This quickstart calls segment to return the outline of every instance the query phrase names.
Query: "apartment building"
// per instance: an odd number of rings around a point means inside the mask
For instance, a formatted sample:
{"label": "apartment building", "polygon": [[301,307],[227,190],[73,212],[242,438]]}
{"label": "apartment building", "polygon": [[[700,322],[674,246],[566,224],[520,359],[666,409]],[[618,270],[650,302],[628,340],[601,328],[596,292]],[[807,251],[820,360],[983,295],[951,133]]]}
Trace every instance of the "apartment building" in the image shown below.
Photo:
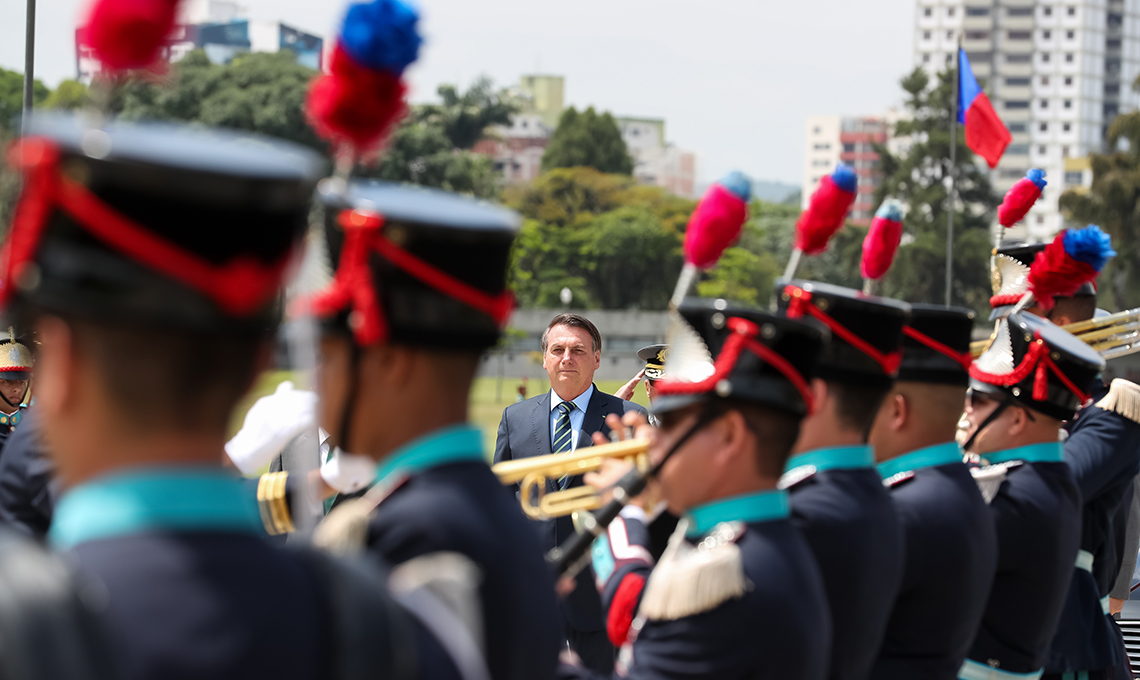
{"label": "apartment building", "polygon": [[833,172],[839,162],[852,166],[858,178],[857,195],[849,216],[850,223],[866,226],[870,224],[875,210],[873,195],[882,182],[879,153],[875,150],[878,145],[890,146],[892,125],[899,118],[896,111],[883,116],[846,117],[836,115],[808,116],[805,134],[805,159],[801,205],[805,210],[822,177]]}

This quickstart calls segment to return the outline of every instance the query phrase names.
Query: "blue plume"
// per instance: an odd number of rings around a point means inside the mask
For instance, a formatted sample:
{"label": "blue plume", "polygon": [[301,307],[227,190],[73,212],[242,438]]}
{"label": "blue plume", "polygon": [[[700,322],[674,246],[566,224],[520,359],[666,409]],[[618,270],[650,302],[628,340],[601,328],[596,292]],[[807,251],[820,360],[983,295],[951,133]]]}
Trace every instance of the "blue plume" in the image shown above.
{"label": "blue plume", "polygon": [[1082,229],[1070,229],[1065,232],[1063,242],[1065,252],[1075,260],[1089,264],[1099,273],[1109,259],[1117,254],[1112,248],[1110,236],[1095,225],[1090,225]]}
{"label": "blue plume", "polygon": [[750,200],[751,190],[751,180],[743,173],[739,171],[733,171],[719,181],[719,184],[746,203]]}
{"label": "blue plume", "polygon": [[858,180],[853,168],[841,162],[831,176],[833,183],[841,189],[850,193],[854,193],[857,188]]}
{"label": "blue plume", "polygon": [[417,58],[422,39],[416,28],[419,16],[417,11],[399,0],[373,0],[373,2],[351,5],[346,15],[340,37],[340,43],[345,52],[361,65],[371,69],[388,71],[398,76]]}
{"label": "blue plume", "polygon": [[902,212],[901,205],[899,201],[895,199],[887,199],[880,206],[876,213],[876,217],[884,218],[894,222],[901,222],[903,217]]}
{"label": "blue plume", "polygon": [[1043,190],[1047,184],[1045,178],[1046,174],[1044,170],[1036,168],[1034,168],[1027,171],[1026,178],[1033,182],[1039,190]]}

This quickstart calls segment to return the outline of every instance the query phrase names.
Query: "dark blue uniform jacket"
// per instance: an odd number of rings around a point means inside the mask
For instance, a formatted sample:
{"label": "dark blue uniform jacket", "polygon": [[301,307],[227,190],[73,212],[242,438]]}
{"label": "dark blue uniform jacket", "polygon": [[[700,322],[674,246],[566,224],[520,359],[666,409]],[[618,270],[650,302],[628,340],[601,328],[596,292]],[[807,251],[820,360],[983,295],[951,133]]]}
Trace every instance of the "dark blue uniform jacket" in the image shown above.
{"label": "dark blue uniform jacket", "polygon": [[877,466],[891,492],[892,501],[905,532],[905,565],[901,588],[891,613],[882,647],[869,676],[876,680],[953,680],[966,656],[984,612],[997,561],[997,539],[993,519],[955,441],[914,451]]}
{"label": "dark blue uniform jacket", "polygon": [[[1096,406],[1089,406],[1079,412],[1077,418],[1068,425],[1069,435],[1064,444],[1064,455],[1080,491],[1082,501],[1080,550],[1093,560],[1091,571],[1080,568],[1075,569],[1059,624],[1051,645],[1046,668],[1048,672],[1058,672],[1105,669],[1121,663],[1122,654],[1117,633],[1104,611],[1101,598],[1107,598],[1119,568],[1121,556],[1117,554],[1113,520],[1132,487],[1133,480],[1140,471],[1140,424]],[[1099,380],[1092,397],[1097,401],[1108,393]]]}
{"label": "dark blue uniform jacket", "polygon": [[[821,578],[806,542],[789,520],[785,492],[769,491],[723,499],[697,508],[686,517],[690,523],[685,541],[698,543],[722,522],[743,521],[743,532],[735,541],[741,552],[744,575],[750,585],[743,596],[725,601],[707,611],[674,620],[657,620],[645,616],[621,652],[616,676],[641,680],[675,680],[712,677],[721,680],[821,680],[826,677],[830,626]],[[644,559],[625,562],[606,544],[595,545],[595,565],[606,584],[635,573],[649,578],[652,565]],[[646,556],[649,549],[648,533],[638,520],[626,520],[628,542]],[[583,668],[562,666],[560,677],[581,679],[598,677]],[[611,605],[612,589],[607,588],[607,604]]]}
{"label": "dark blue uniform jacket", "polygon": [[59,492],[58,483],[55,479],[53,463],[47,453],[38,425],[34,409],[29,409],[24,415],[18,427],[9,437],[0,451],[0,523],[16,529],[26,534],[41,538],[47,534],[51,522],[53,510]]}
{"label": "dark blue uniform jacket", "polygon": [[[868,445],[821,449],[796,456],[789,460],[785,477],[790,493],[793,524],[803,532],[821,570],[833,625],[832,650],[828,677],[834,680],[860,680],[866,678],[883,640],[889,617],[902,580],[904,553],[904,535],[890,496],[873,464],[873,456]],[[816,470],[809,477],[799,480],[799,476],[810,472]]]}
{"label": "dark blue uniform jacket", "polygon": [[392,491],[378,507],[369,525],[368,548],[394,565],[428,553],[448,551],[462,553],[482,569],[481,588],[487,661],[493,680],[542,680],[554,676],[563,633],[554,591],[553,574],[545,563],[537,535],[522,513],[512,491],[500,484],[485,462],[480,431],[467,426],[443,429],[412,443],[390,456],[378,469],[378,484],[391,485]]}
{"label": "dark blue uniform jacket", "polygon": [[977,663],[1013,673],[1034,673],[1045,665],[1050,640],[1056,628],[1074,568],[1080,537],[1080,495],[1069,466],[1063,462],[1062,445],[1058,442],[1037,444],[984,455],[990,463],[1024,462],[1011,468],[990,506],[996,525],[998,537],[998,566],[982,623],[969,654],[967,664]]}

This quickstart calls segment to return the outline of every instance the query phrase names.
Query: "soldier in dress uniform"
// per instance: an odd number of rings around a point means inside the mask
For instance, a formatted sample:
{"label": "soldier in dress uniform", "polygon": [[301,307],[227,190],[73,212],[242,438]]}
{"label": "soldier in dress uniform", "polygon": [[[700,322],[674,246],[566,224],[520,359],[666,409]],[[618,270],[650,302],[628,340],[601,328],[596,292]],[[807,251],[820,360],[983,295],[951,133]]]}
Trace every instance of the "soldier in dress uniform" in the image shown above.
{"label": "soldier in dress uniform", "polygon": [[[763,312],[733,307],[722,300],[687,300],[679,311],[716,359],[714,372],[708,353],[703,358],[669,355],[667,376],[660,384],[652,409],[661,418],[660,428],[652,428],[637,414],[609,418],[612,431],[641,424],[639,435],[650,438],[650,456],[655,462],[669,456],[656,479],[670,509],[684,517],[660,561],[651,559],[644,506],[628,505],[594,547],[592,559],[607,611],[610,637],[622,643],[616,676],[641,679],[734,678],[798,680],[826,678],[830,626],[821,578],[806,541],[792,524],[787,492],[776,488],[802,419],[812,408],[811,378],[823,338],[818,328]],[[588,483],[623,475],[629,466],[615,462]],[[562,677],[594,677],[582,668],[563,666]]]}
{"label": "soldier in dress uniform", "polygon": [[878,471],[891,492],[892,501],[905,532],[905,565],[900,589],[888,622],[885,638],[869,677],[876,680],[924,678],[954,680],[966,656],[983,614],[996,567],[997,539],[992,517],[954,438],[960,409],[969,382],[970,348],[974,312],[967,309],[915,304],[906,330],[898,379],[879,410],[869,440],[875,451]]}
{"label": "soldier in dress uniform", "polygon": [[374,484],[361,498],[341,504],[326,517],[314,539],[323,546],[366,550],[398,566],[439,550],[466,556],[479,571],[483,641],[490,677],[496,680],[530,680],[552,676],[563,635],[550,569],[546,566],[536,533],[521,512],[516,499],[489,470],[481,432],[469,423],[468,396],[483,351],[497,343],[514,304],[505,277],[520,219],[514,212],[449,193],[386,183],[354,182],[346,187],[332,179],[320,185],[330,252],[339,262],[333,283],[312,301],[313,311],[326,322],[321,345],[321,424],[334,446],[351,454],[373,457],[377,464]]}
{"label": "soldier in dress uniform", "polygon": [[19,338],[14,327],[9,326],[6,337],[0,340],[0,402],[0,448],[20,423],[28,404],[27,402],[30,395],[33,365],[33,357],[24,338]]}
{"label": "soldier in dress uniform", "polygon": [[874,466],[874,455],[866,440],[879,408],[894,383],[901,358],[902,333],[911,307],[899,301],[866,295],[850,289],[808,281],[780,281],[776,287],[778,307],[790,318],[810,318],[831,330],[831,340],[823,349],[812,385],[817,409],[804,422],[780,486],[790,492],[793,523],[803,531],[822,570],[833,626],[833,641],[828,677],[837,680],[866,678],[881,644],[904,571],[903,530],[892,505],[891,497]]}
{"label": "soldier in dress uniform", "polygon": [[111,123],[97,128],[81,117],[38,116],[25,122],[28,134],[12,152],[26,179],[2,260],[0,300],[37,330],[42,358],[36,408],[65,490],[54,513],[49,541],[75,563],[98,595],[113,655],[127,677],[136,680],[288,678],[415,677],[439,661],[438,645],[420,650],[420,638],[370,569],[304,551],[285,552],[265,541],[258,507],[241,480],[222,470],[220,458],[231,412],[271,353],[281,280],[306,224],[312,190],[324,165],[316,154],[298,146],[236,133],[159,125]]}
{"label": "soldier in dress uniform", "polygon": [[[1140,386],[1120,378],[1107,385],[1097,376],[1087,385],[1081,385],[1094,402],[1084,405],[1065,427],[1067,434],[1063,453],[1081,493],[1081,540],[1079,557],[1045,667],[1045,676],[1062,679],[1065,673],[1087,673],[1090,680],[1106,677],[1110,667],[1127,668],[1128,662],[1121,632],[1107,611],[1107,598],[1118,573],[1121,555],[1116,536],[1124,536],[1114,524],[1140,470],[1140,422]],[[1028,267],[1046,244],[1008,246],[996,250],[991,264],[994,290],[992,318],[1001,318],[1011,310],[1010,301],[1029,291]],[[1096,312],[1096,287],[1086,282],[1071,296],[1058,296],[1047,313],[1034,305],[1027,310],[1062,325],[1093,319]]]}
{"label": "soldier in dress uniform", "polygon": [[998,533],[998,565],[983,621],[958,677],[967,680],[1038,677],[1047,661],[1049,648],[1073,575],[1080,539],[1080,494],[1059,440],[1062,422],[1071,419],[1088,396],[1084,391],[1104,365],[1104,359],[1088,345],[1048,321],[1020,311],[1000,322],[991,345],[970,368],[971,382],[966,402],[967,436],[964,449],[990,465],[975,473],[989,502]]}

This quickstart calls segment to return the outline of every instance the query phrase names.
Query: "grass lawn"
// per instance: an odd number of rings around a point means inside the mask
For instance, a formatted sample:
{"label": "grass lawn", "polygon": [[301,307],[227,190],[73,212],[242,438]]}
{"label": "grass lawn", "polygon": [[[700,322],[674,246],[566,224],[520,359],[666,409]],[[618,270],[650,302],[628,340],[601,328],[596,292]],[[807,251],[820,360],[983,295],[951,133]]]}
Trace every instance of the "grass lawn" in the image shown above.
{"label": "grass lawn", "polygon": [[[486,453],[489,457],[493,452],[496,432],[503,410],[515,401],[520,378],[504,378],[500,389],[497,377],[478,378],[473,386],[470,397],[471,421],[483,430]],[[231,434],[240,428],[246,412],[256,399],[272,393],[279,383],[292,377],[289,371],[275,371],[263,374],[251,392],[236,409],[231,424]],[[528,398],[549,391],[549,381],[530,379],[527,386]],[[604,392],[612,393],[623,385],[624,381],[597,381],[597,388]],[[644,406],[649,406],[643,386],[639,386],[634,401]]]}

